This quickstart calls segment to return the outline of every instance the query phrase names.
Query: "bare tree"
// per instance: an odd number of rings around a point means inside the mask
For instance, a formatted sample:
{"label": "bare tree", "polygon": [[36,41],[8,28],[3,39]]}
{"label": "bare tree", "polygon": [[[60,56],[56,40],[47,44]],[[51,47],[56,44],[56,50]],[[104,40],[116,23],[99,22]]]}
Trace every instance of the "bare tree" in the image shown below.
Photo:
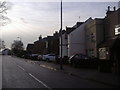
{"label": "bare tree", "polygon": [[0,39],[0,50],[5,48],[5,44],[4,40]]}
{"label": "bare tree", "polygon": [[4,26],[12,21],[6,16],[7,12],[7,10],[11,8],[12,4],[9,2],[4,1],[0,1],[0,26]]}
{"label": "bare tree", "polygon": [[6,4],[8,3],[5,1],[2,2],[1,0],[0,5],[0,13],[3,13],[1,14],[6,13],[8,12],[5,12],[9,9],[8,8]]}

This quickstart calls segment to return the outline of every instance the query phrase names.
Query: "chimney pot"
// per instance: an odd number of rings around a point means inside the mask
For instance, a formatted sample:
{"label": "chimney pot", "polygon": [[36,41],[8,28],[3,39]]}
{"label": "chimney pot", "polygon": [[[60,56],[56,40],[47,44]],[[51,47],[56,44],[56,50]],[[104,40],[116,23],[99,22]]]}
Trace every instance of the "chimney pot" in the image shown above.
{"label": "chimney pot", "polygon": [[110,6],[108,6],[108,11],[110,11]]}
{"label": "chimney pot", "polygon": [[42,35],[40,35],[39,38],[40,41],[42,39]]}
{"label": "chimney pot", "polygon": [[115,6],[113,7],[114,11],[116,11],[116,7]]}

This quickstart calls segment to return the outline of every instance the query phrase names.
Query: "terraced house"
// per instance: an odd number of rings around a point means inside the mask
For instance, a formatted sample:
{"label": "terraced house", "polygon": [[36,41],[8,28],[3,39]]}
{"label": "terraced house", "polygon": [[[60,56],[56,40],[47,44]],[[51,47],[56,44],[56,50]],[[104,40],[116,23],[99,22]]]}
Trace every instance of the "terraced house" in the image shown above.
{"label": "terraced house", "polygon": [[100,45],[99,46],[98,53],[99,51],[99,59],[102,60],[101,66],[100,66],[101,68],[99,69],[104,70],[106,68],[108,70],[116,73],[120,73],[120,9],[119,7],[116,11],[116,9],[114,6],[112,10],[110,10],[110,6],[108,6],[108,10],[106,14],[106,17],[104,19],[104,40],[102,44]]}

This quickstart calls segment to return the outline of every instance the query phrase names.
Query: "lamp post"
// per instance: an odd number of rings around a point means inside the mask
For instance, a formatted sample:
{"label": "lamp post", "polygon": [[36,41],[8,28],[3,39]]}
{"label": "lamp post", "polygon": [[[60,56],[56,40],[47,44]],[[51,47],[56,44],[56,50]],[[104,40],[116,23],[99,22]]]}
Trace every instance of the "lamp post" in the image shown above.
{"label": "lamp post", "polygon": [[61,71],[63,68],[62,55],[62,0],[61,1],[61,27],[60,32],[61,36],[60,34],[61,38],[61,54],[60,63],[60,67]]}

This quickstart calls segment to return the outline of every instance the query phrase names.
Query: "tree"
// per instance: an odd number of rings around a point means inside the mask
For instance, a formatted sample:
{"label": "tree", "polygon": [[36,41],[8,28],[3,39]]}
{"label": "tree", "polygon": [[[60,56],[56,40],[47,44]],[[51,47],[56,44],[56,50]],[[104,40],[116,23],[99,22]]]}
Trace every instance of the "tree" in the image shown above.
{"label": "tree", "polygon": [[4,40],[0,39],[0,50],[1,50],[5,48],[5,44]]}
{"label": "tree", "polygon": [[22,41],[20,40],[14,40],[11,46],[11,49],[14,54],[18,56],[21,56],[21,54],[24,50],[24,47],[22,46],[24,46]]}
{"label": "tree", "polygon": [[11,22],[11,20],[6,16],[4,15],[7,14],[7,10],[11,8],[12,4],[9,2],[4,1],[0,1],[0,26],[5,26],[6,24]]}

